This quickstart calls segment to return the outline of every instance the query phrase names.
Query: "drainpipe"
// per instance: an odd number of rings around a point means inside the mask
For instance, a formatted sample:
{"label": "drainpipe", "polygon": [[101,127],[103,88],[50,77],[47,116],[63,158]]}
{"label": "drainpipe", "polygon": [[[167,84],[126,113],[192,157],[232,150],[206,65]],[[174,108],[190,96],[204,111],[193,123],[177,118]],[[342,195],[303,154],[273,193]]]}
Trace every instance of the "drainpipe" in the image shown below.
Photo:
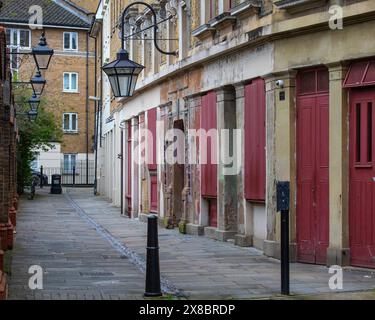
{"label": "drainpipe", "polygon": [[[100,147],[102,147],[102,117],[103,99],[103,74],[102,70],[99,71],[101,72],[100,77],[101,81],[100,94],[101,101],[99,113],[99,121],[100,119],[99,126],[99,137]],[[101,51],[100,66],[103,66],[103,32],[101,32],[100,35],[100,44]]]}
{"label": "drainpipe", "polygon": [[88,186],[89,182],[89,32],[87,32],[86,35],[86,183]]}
{"label": "drainpipe", "polygon": [[121,165],[120,171],[121,177],[121,184],[120,188],[121,198],[121,213],[123,216],[124,212],[124,124],[122,124],[120,125],[121,133],[121,155],[120,153]]}
{"label": "drainpipe", "polygon": [[[94,176],[95,174],[94,183],[94,195],[97,195],[97,171],[98,151],[98,119],[100,102],[96,100],[95,101],[95,113],[94,118],[95,120],[94,125],[95,123],[94,133],[95,141],[94,139],[95,157],[95,166],[94,171],[95,169]],[[97,45],[98,40],[99,39],[95,38],[95,54],[94,52],[95,65],[94,70],[95,68],[95,85],[94,89],[95,97],[97,97],[97,50],[98,46]]]}

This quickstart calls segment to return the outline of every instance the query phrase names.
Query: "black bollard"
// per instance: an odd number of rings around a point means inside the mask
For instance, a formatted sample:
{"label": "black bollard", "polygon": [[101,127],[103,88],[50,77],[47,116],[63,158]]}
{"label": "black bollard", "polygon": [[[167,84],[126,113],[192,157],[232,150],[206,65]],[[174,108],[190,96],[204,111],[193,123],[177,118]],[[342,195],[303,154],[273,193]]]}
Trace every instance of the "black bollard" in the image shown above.
{"label": "black bollard", "polygon": [[148,217],[147,247],[146,280],[146,289],[144,295],[146,297],[155,297],[162,296],[161,290],[160,277],[159,255],[158,234],[158,219],[156,215],[152,215]]}
{"label": "black bollard", "polygon": [[289,210],[282,210],[281,213],[281,293],[284,295],[289,295],[289,289],[290,281],[289,276],[290,278],[289,261]]}
{"label": "black bollard", "polygon": [[277,209],[281,214],[281,246],[280,250],[281,262],[281,293],[284,295],[289,295],[290,279],[289,242],[289,218],[290,196],[290,182],[286,181],[277,181]]}
{"label": "black bollard", "polygon": [[73,176],[72,177],[73,181],[72,182],[74,188],[75,186],[76,172],[76,168],[77,167],[73,166]]}
{"label": "black bollard", "polygon": [[40,169],[40,188],[43,188],[43,181],[44,183],[43,178],[43,166],[41,166]]}

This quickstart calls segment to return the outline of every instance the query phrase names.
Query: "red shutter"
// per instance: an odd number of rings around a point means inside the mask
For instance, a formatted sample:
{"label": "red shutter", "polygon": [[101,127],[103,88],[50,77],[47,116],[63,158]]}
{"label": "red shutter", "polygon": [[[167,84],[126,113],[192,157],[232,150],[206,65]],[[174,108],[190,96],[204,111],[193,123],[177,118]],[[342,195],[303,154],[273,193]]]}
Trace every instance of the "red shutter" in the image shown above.
{"label": "red shutter", "polygon": [[263,79],[256,79],[250,84],[245,87],[245,117],[244,121],[245,141],[245,163],[244,167],[245,173],[245,198],[249,200],[258,201],[264,201],[265,199],[266,164],[265,153],[265,140],[266,136],[265,123],[265,85]]}
{"label": "red shutter", "polygon": [[128,168],[127,177],[127,191],[126,195],[127,203],[128,206],[127,211],[130,218],[131,215],[132,204],[131,199],[131,183],[132,159],[131,160],[132,154],[132,150],[131,146],[132,138],[132,130],[131,121],[127,121],[128,129],[127,150],[127,159],[128,163],[127,164]]}
{"label": "red shutter", "polygon": [[148,129],[152,135],[152,150],[150,150],[152,154],[152,161],[149,161],[149,170],[157,170],[156,160],[156,126],[157,110],[158,109],[154,108],[152,109],[147,111],[147,115],[148,123],[147,121]]}
{"label": "red shutter", "polygon": [[[207,140],[207,164],[201,164],[201,192],[202,196],[207,197],[217,197],[217,164],[213,164],[211,160],[211,140],[209,137]],[[211,92],[206,95],[202,97],[202,102],[200,115],[201,123],[201,128],[207,131],[211,129],[216,129],[217,127],[216,118],[217,120],[216,105],[216,92]]]}

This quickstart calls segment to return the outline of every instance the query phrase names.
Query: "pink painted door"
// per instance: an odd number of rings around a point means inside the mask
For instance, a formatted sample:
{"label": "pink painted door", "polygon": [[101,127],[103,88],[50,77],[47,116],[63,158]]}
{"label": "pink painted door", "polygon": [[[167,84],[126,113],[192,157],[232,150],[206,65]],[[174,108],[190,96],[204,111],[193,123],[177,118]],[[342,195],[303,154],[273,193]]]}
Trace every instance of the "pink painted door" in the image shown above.
{"label": "pink painted door", "polygon": [[[216,207],[217,197],[217,165],[212,157],[211,150],[215,152],[217,146],[213,146],[212,143],[211,138],[207,138],[207,160],[206,164],[201,164],[201,195],[208,201],[209,211],[209,225],[213,227],[217,227],[217,211]],[[202,99],[200,118],[201,129],[207,132],[212,129],[217,129],[217,123],[216,98],[216,92],[210,92],[203,96]]]}
{"label": "pink painted door", "polygon": [[350,174],[349,197],[349,228],[351,264],[357,266],[375,268],[375,170],[374,166],[375,150],[375,130],[373,129],[375,121],[375,89],[357,89],[350,92]]}
{"label": "pink painted door", "polygon": [[216,198],[212,198],[208,200],[209,202],[209,226],[212,227],[217,227],[217,200]]}
{"label": "pink painted door", "polygon": [[266,137],[265,116],[265,83],[263,79],[255,79],[245,87],[244,133],[245,139],[244,148],[245,155],[244,172],[245,178],[244,187],[244,191],[246,199],[252,201],[261,202],[265,202],[266,176],[266,151],[265,149],[266,145],[265,141]]}
{"label": "pink painted door", "polygon": [[322,264],[326,264],[326,253],[329,241],[329,130],[329,98],[327,94],[309,95],[298,97],[297,106],[297,248],[298,260],[302,262]]}
{"label": "pink painted door", "polygon": [[[213,160],[211,150],[216,150],[216,146],[213,146],[211,138],[207,138],[207,147],[206,152],[207,156],[206,163],[201,165],[201,190],[202,196],[207,197],[217,197],[217,164]],[[216,96],[216,92],[211,92],[206,95],[202,97],[201,114],[200,112],[201,122],[201,128],[207,132],[212,129],[216,129],[217,127]]]}
{"label": "pink painted door", "polygon": [[152,157],[152,162],[150,158],[148,166],[149,171],[150,175],[150,212],[157,213],[158,207],[158,198],[157,175],[157,163],[156,154],[157,156],[156,148],[157,148],[156,144],[157,138],[156,140],[157,110],[158,109],[155,108],[148,110],[147,114],[148,120],[147,124],[148,128],[152,135],[152,141],[150,142],[152,147],[151,151]]}
{"label": "pink painted door", "polygon": [[131,216],[132,205],[131,188],[131,182],[132,162],[132,151],[131,144],[132,138],[131,123],[129,120],[128,125],[127,136],[127,186],[126,191],[127,209],[127,213],[130,218]]}

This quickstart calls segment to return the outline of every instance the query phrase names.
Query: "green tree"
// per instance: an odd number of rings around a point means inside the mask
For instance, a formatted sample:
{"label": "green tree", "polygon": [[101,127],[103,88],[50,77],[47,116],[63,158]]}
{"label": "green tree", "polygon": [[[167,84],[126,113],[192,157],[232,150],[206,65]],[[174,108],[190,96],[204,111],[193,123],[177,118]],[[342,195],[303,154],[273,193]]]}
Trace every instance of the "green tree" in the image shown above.
{"label": "green tree", "polygon": [[47,151],[53,147],[53,142],[61,142],[62,132],[56,121],[54,114],[47,110],[47,106],[53,106],[53,101],[50,101],[42,97],[38,112],[38,116],[36,121],[30,121],[26,114],[30,109],[28,103],[28,101],[32,94],[31,90],[23,88],[17,88],[13,90],[14,94],[17,116],[17,121],[19,132],[19,141],[17,147],[17,154],[18,192],[23,193],[24,187],[30,185],[32,177],[31,163],[35,160],[38,154],[38,150]]}

